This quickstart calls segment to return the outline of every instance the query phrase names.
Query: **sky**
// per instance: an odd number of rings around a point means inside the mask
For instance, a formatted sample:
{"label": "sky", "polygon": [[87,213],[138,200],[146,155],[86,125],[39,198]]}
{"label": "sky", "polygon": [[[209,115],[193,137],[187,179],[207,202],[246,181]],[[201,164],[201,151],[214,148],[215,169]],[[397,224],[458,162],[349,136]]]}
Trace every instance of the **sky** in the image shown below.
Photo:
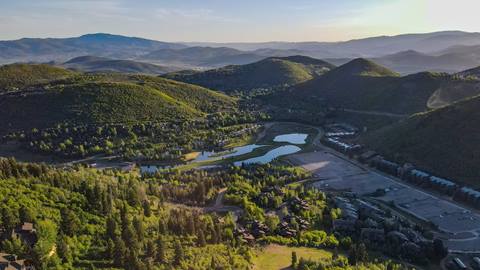
{"label": "sky", "polygon": [[69,37],[82,35],[88,33],[109,33],[141,37],[165,41],[241,42],[282,41],[340,41],[382,35],[394,35],[408,33],[421,33],[448,30],[459,30],[471,32],[480,32],[480,20],[477,15],[480,8],[480,0],[0,0],[0,40],[9,40],[27,37]]}

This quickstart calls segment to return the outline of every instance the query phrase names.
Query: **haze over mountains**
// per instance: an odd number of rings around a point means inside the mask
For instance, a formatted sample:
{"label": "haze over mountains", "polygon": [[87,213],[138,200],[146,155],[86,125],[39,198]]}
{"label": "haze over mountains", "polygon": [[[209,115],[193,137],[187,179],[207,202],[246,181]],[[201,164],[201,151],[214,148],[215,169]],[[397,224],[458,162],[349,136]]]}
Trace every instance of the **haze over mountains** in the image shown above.
{"label": "haze over mountains", "polygon": [[252,63],[268,57],[283,57],[297,55],[302,55],[320,59],[324,59],[336,65],[343,64],[354,58],[362,57],[371,59],[401,74],[409,74],[421,71],[440,71],[453,73],[479,66],[480,34],[457,31],[446,31],[423,34],[409,34],[389,37],[385,36],[339,42],[278,42],[256,43],[180,43],[164,42],[145,39],[107,34],[90,34],[74,38],[23,39],[11,41],[0,41],[0,63],[27,62],[45,62],[54,61],[62,63],[79,56],[88,56],[105,57],[120,60],[133,60],[171,67],[177,70],[182,69],[204,69],[217,68],[228,65],[235,65]]}
{"label": "haze over mountains", "polygon": [[114,72],[129,73],[152,74],[162,74],[174,71],[179,69],[168,66],[161,66],[153,64],[141,62],[130,60],[124,60],[112,59],[104,57],[86,56],[81,56],[72,59],[62,64],[62,66],[71,69],[84,71],[91,72]]}

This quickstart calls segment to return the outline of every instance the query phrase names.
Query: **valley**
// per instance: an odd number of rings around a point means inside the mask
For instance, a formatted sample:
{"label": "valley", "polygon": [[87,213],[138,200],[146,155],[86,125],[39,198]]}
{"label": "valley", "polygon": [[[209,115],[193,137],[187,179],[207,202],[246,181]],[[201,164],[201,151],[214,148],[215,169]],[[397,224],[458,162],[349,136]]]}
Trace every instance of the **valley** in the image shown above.
{"label": "valley", "polygon": [[[206,47],[101,34],[88,35],[77,38],[2,42],[0,48],[8,46],[10,58],[1,51],[0,59],[50,59],[50,64],[16,63],[0,66],[0,256],[11,265],[20,260],[31,269],[126,269],[130,270],[171,269],[290,269],[295,270],[318,269],[450,269],[461,260],[471,266],[480,256],[480,199],[478,165],[480,143],[478,133],[480,82],[475,69],[457,70],[465,64],[443,64],[453,40],[461,38],[461,33],[447,32],[443,45],[435,45],[426,39],[437,35],[411,36],[402,48],[415,47],[422,52],[400,53],[393,47],[383,49],[384,39],[402,41],[402,36],[339,43],[283,44],[231,44],[227,47],[210,44]],[[344,52],[344,63],[331,64],[328,56],[338,57],[340,47]],[[465,34],[468,52],[478,36]],[[38,43],[45,47],[32,58],[30,47]],[[440,65],[450,73],[425,70]],[[418,66],[411,63],[409,57],[416,58]],[[365,57],[351,58],[363,51]],[[322,60],[311,56],[323,55]]]}

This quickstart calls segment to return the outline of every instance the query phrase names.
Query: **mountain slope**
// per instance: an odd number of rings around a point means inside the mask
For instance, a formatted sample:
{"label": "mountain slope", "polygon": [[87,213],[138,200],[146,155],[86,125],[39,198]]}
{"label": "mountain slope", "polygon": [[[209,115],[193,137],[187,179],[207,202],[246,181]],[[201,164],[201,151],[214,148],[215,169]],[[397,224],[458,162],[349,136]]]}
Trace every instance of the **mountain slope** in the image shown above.
{"label": "mountain slope", "polygon": [[473,79],[480,80],[480,66],[478,67],[477,67],[470,69],[458,73],[456,74],[462,77],[469,78]]}
{"label": "mountain slope", "polygon": [[470,80],[463,80],[447,74],[425,72],[402,77],[395,73],[370,61],[362,59],[356,59],[331,71],[320,77],[295,86],[283,93],[264,98],[265,102],[270,102],[282,107],[289,106],[294,106],[298,109],[307,107],[312,108],[325,109],[329,107],[368,111],[374,111],[399,114],[410,114],[445,105],[457,100],[480,93],[480,86],[478,82]]}
{"label": "mountain slope", "polygon": [[272,88],[287,85],[292,85],[315,78],[333,68],[334,66],[324,61],[302,56],[292,56],[288,57],[274,57],[265,59],[251,64],[229,66],[217,69],[210,70],[203,72],[184,72],[167,74],[166,77],[177,80],[199,85],[210,88],[227,92],[238,91],[247,91],[260,88]]}
{"label": "mountain slope", "polygon": [[95,75],[81,74],[57,81],[50,82],[48,88],[39,86],[35,91],[20,91],[12,94],[0,96],[0,122],[2,126],[2,131],[49,127],[61,122],[84,123],[127,123],[147,121],[155,121],[178,120],[204,116],[208,113],[235,109],[235,100],[222,94],[200,87],[155,77],[135,75],[131,76],[116,74],[101,74]]}
{"label": "mountain slope", "polygon": [[377,64],[369,60],[362,58],[357,58],[333,70],[326,75],[330,78],[336,77],[353,76],[383,77],[395,77],[399,74],[393,71],[392,71],[387,68]]}
{"label": "mountain slope", "polygon": [[480,95],[436,110],[414,115],[406,120],[394,125],[369,134],[363,140],[368,146],[390,157],[407,162],[412,162],[428,170],[453,179],[480,186],[478,166],[480,162],[480,138],[479,134],[480,120]]}
{"label": "mountain slope", "polygon": [[64,69],[55,67],[48,65],[39,65],[17,64],[8,65],[0,66],[0,93],[7,91],[14,91],[19,89],[17,88],[22,88],[32,86],[36,84],[39,84],[58,79],[66,78],[75,74],[74,72]]}
{"label": "mountain slope", "polygon": [[255,62],[265,57],[254,53],[241,51],[235,49],[223,47],[218,48],[204,47],[188,47],[190,48],[178,49],[163,49],[155,51],[140,57],[139,59],[151,62],[157,62],[162,64],[181,65],[188,67],[218,67],[235,64],[245,64]]}
{"label": "mountain slope", "polygon": [[104,71],[113,72],[129,73],[152,74],[162,74],[176,70],[173,68],[146,63],[129,60],[123,60],[111,59],[103,57],[87,56],[80,56],[82,57],[77,57],[65,62],[62,66],[73,69],[89,72],[106,72]]}
{"label": "mountain slope", "polygon": [[104,56],[124,59],[141,55],[156,50],[170,48],[184,48],[184,45],[150,40],[139,38],[99,33],[100,34],[89,34],[78,37],[68,38],[48,38],[44,39],[36,38],[27,38],[9,41],[0,41],[0,62],[41,61],[65,61],[71,58],[84,55],[91,55]]}

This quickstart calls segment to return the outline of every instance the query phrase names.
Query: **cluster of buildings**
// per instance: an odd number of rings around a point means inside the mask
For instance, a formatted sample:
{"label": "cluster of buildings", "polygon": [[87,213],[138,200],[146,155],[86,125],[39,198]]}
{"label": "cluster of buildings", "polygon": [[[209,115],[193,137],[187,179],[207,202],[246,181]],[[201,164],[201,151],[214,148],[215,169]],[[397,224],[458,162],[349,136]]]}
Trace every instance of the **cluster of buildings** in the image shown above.
{"label": "cluster of buildings", "polygon": [[[20,239],[24,244],[32,249],[37,241],[37,235],[33,223],[25,222],[14,229],[10,231],[3,230],[0,240],[0,244],[5,240],[9,239],[14,238]],[[33,270],[35,269],[32,262],[28,260],[18,258],[17,255],[13,254],[0,253],[0,270]]]}
{"label": "cluster of buildings", "polygon": [[468,187],[462,187],[459,192],[455,192],[455,199],[468,203],[476,207],[476,208],[480,208],[480,192]]}
{"label": "cluster of buildings", "polygon": [[[271,235],[277,235],[285,237],[295,237],[299,231],[307,230],[310,226],[309,222],[298,215],[299,211],[308,210],[309,208],[308,202],[297,197],[294,197],[285,203],[289,208],[290,213],[284,216],[278,225],[275,230],[269,228],[266,224],[259,220],[255,220],[245,223],[243,227],[238,225],[235,231],[235,235],[239,236],[245,243],[253,244],[258,239],[270,234]],[[273,191],[277,188],[271,188],[267,190]]]}
{"label": "cluster of buildings", "polygon": [[354,154],[361,150],[361,146],[357,144],[352,144],[345,142],[341,141],[341,138],[351,138],[355,137],[358,133],[358,129],[350,125],[343,123],[336,123],[325,126],[326,130],[325,136],[322,138],[322,142],[326,145],[336,150],[345,154]]}
{"label": "cluster of buildings", "polygon": [[356,136],[358,129],[347,124],[333,124],[326,126],[327,131],[325,136],[322,139],[322,143],[332,148],[337,151],[352,157],[354,156],[361,162],[390,175],[397,177],[410,183],[426,189],[430,189],[452,197],[457,200],[467,203],[477,208],[480,208],[480,192],[469,187],[457,185],[453,180],[440,177],[419,169],[408,163],[402,164],[389,160],[372,150],[364,149],[362,145],[348,142],[348,140],[342,140],[342,138],[348,138]]}
{"label": "cluster of buildings", "polygon": [[20,259],[15,255],[10,254],[0,253],[0,270],[33,270],[35,269],[33,265],[26,260]]}
{"label": "cluster of buildings", "polygon": [[322,138],[322,143],[338,151],[348,155],[355,154],[359,152],[362,148],[359,144],[353,144],[341,141],[338,137],[326,137]]}
{"label": "cluster of buildings", "polygon": [[461,187],[452,180],[436,176],[422,170],[416,168],[410,164],[403,164],[403,165],[390,161],[379,155],[374,155],[372,151],[367,151],[359,156],[358,160],[383,172],[399,178],[408,182],[426,189],[430,189],[452,197],[457,200],[467,203],[477,208],[480,208],[480,192],[468,187]]}
{"label": "cluster of buildings", "polygon": [[[453,257],[446,265],[448,269],[457,270],[463,270],[470,269],[467,267],[467,263],[463,262],[465,261],[458,257]],[[476,257],[470,258],[472,259],[468,258],[465,259],[470,260],[470,265],[472,269],[476,270],[480,270],[480,257],[474,256]]]}
{"label": "cluster of buildings", "polygon": [[420,262],[426,258],[426,254],[433,248],[433,242],[424,238],[421,232],[415,230],[409,222],[389,215],[384,211],[371,203],[358,199],[339,197],[334,198],[337,207],[341,210],[341,216],[333,221],[333,228],[335,232],[357,239],[366,244],[369,248],[387,253],[394,256],[400,256],[408,261],[415,262]]}

